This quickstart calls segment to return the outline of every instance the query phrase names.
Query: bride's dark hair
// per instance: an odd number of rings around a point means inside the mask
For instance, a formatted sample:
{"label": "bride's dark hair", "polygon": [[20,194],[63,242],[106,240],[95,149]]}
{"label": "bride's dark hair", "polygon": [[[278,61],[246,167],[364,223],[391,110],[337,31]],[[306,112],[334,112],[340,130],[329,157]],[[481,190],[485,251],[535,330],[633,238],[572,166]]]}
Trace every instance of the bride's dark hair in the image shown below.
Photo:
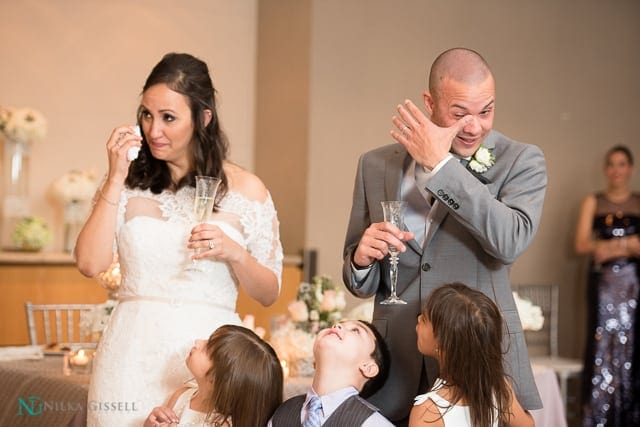
{"label": "bride's dark hair", "polygon": [[[153,68],[144,85],[143,92],[157,84],[165,84],[172,90],[185,96],[191,111],[191,115],[194,126],[193,138],[190,145],[192,170],[175,185],[176,190],[186,185],[195,186],[195,176],[202,175],[218,177],[222,180],[218,190],[218,200],[227,192],[228,182],[223,169],[223,163],[228,153],[228,141],[220,126],[216,108],[215,91],[206,63],[189,54],[181,53],[169,53]],[[143,143],[137,160],[131,163],[125,183],[130,188],[149,189],[156,194],[174,186],[166,162],[155,158],[151,154],[144,134]],[[205,110],[211,110],[211,119],[207,125],[204,124]],[[141,124],[142,107],[139,107],[137,121]]]}

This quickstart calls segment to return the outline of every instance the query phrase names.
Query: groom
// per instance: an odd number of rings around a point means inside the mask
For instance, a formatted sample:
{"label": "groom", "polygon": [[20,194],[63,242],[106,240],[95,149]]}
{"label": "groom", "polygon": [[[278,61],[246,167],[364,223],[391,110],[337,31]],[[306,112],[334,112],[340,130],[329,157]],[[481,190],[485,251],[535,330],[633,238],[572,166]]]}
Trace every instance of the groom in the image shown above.
{"label": "groom", "polygon": [[[434,359],[422,357],[417,349],[415,327],[422,303],[433,288],[453,281],[471,284],[497,302],[503,313],[509,335],[504,337],[506,371],[512,379],[518,399],[525,409],[536,409],[542,406],[533,378],[522,329],[510,288],[509,275],[510,266],[532,241],[539,224],[547,181],[545,161],[541,150],[534,146],[514,141],[493,130],[495,87],[493,75],[487,63],[476,51],[457,47],[442,53],[432,64],[429,79],[429,90],[422,95],[429,118],[409,100],[397,107],[398,115],[391,118],[395,128],[390,134],[399,144],[384,146],[366,153],[359,160],[350,219],[345,240],[343,278],[348,289],[356,296],[366,298],[375,295],[374,324],[386,340],[391,353],[390,375],[384,387],[369,399],[385,416],[399,425],[406,424],[414,396],[424,392],[437,376],[437,365]],[[380,305],[381,301],[389,295],[389,244],[401,249],[397,293],[408,305]],[[405,200],[407,205],[404,230],[384,222],[380,202],[385,200]]]}

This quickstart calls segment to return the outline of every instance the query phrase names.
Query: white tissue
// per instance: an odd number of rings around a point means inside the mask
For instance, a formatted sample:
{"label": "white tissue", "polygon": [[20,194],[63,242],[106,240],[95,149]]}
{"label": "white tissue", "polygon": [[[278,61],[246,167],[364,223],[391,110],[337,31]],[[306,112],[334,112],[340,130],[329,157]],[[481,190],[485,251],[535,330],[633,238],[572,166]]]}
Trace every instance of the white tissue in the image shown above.
{"label": "white tissue", "polygon": [[138,146],[131,146],[127,151],[127,159],[130,161],[137,159],[140,149],[140,147]]}
{"label": "white tissue", "polygon": [[[127,154],[127,159],[130,161],[137,159],[140,150],[140,146],[133,146],[128,149]],[[141,136],[141,132],[140,128],[138,125],[134,126],[133,127],[134,133],[135,135],[140,137]]]}

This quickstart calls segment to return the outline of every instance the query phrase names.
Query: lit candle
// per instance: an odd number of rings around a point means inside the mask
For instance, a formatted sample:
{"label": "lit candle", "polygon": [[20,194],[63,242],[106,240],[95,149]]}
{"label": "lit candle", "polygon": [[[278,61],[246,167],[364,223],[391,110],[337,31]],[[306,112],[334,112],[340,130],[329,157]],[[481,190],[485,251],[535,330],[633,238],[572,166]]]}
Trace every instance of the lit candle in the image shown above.
{"label": "lit candle", "polygon": [[282,360],[284,361],[281,361],[282,371],[283,369],[283,375],[284,379],[287,379],[289,376],[289,368],[286,361]]}
{"label": "lit candle", "polygon": [[78,366],[85,366],[88,364],[89,360],[88,356],[85,354],[84,350],[79,350],[78,353],[71,357],[71,360],[70,358],[72,364]]}

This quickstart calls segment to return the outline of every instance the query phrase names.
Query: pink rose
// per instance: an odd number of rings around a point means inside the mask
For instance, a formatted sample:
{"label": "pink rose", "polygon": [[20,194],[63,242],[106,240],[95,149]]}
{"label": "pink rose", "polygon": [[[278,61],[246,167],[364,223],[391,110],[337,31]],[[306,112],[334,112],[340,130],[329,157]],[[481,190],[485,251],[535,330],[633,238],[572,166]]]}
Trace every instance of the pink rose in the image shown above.
{"label": "pink rose", "polygon": [[328,290],[324,293],[320,307],[321,312],[322,311],[332,311],[336,309],[336,294],[334,290]]}
{"label": "pink rose", "polygon": [[294,321],[299,322],[307,321],[309,319],[309,315],[308,310],[306,304],[302,301],[293,301],[288,305],[288,309],[291,316]]}

